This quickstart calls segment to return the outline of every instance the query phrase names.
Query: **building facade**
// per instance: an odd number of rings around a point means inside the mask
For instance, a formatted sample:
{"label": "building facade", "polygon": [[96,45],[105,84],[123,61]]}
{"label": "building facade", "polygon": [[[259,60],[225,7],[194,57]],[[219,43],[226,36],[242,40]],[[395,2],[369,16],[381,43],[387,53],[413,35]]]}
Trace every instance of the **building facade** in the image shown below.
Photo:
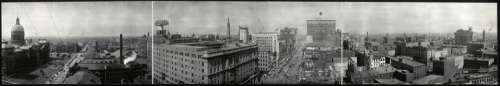
{"label": "building facade", "polygon": [[153,55],[154,60],[153,64],[154,66],[153,77],[154,83],[169,84],[232,84],[241,83],[246,81],[250,79],[255,79],[256,74],[258,73],[257,68],[257,45],[253,44],[247,44],[239,43],[229,44],[213,42],[196,42],[192,43],[163,44],[155,44]]}
{"label": "building facade", "polygon": [[241,42],[244,42],[245,43],[250,41],[251,39],[251,37],[249,33],[249,29],[248,26],[244,26],[246,25],[242,26],[239,26],[239,31],[238,29],[239,33],[238,31],[239,36],[238,34],[239,38],[240,43]]}
{"label": "building facade", "polygon": [[461,45],[465,45],[471,42],[472,42],[473,38],[473,34],[472,29],[470,26],[468,30],[458,29],[460,30],[458,30],[454,33],[455,37],[455,44]]}
{"label": "building facade", "polygon": [[252,40],[256,43],[258,47],[258,51],[259,67],[260,71],[269,71],[272,67],[276,66],[275,62],[276,63],[279,57],[280,48],[278,38],[279,40],[279,34],[277,33],[272,32],[269,32],[265,33],[257,33],[252,35]]}
{"label": "building facade", "polygon": [[391,66],[392,66],[398,69],[407,70],[413,74],[412,76],[414,76],[412,80],[415,80],[419,78],[425,77],[427,74],[427,66],[426,68],[425,64],[409,59],[402,57],[390,57],[390,62]]}

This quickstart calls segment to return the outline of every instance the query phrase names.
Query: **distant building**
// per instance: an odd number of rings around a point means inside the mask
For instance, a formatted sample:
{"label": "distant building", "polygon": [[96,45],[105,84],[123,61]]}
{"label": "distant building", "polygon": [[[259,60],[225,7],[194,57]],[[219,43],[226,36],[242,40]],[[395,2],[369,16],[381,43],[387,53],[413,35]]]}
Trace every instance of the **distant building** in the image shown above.
{"label": "distant building", "polygon": [[408,56],[413,57],[414,60],[425,64],[427,66],[432,67],[432,60],[433,54],[432,54],[435,49],[430,47],[430,43],[428,42],[411,42],[409,43],[398,43],[395,52],[396,56]]}
{"label": "distant building", "polygon": [[474,74],[472,75],[467,76],[465,77],[468,81],[469,79],[469,83],[474,84],[479,84],[486,85],[484,84],[490,85],[494,85],[492,84],[498,83],[498,77],[497,75],[487,74]]}
{"label": "distant building", "polygon": [[467,53],[470,54],[474,55],[475,56],[481,56],[482,54],[481,49],[483,49],[485,45],[481,43],[470,43],[466,44],[467,46]]}
{"label": "distant building", "polygon": [[425,64],[409,59],[407,59],[411,57],[399,56],[397,57],[388,57],[390,58],[390,62],[389,63],[393,66],[398,69],[408,70],[410,72],[414,74],[414,78],[411,80],[414,80],[423,77],[427,75],[427,66],[426,68]]}
{"label": "distant building", "polygon": [[492,58],[484,58],[470,57],[466,57],[468,58],[464,58],[464,69],[476,69],[487,68],[491,67],[494,61],[494,59]]}
{"label": "distant building", "polygon": [[414,75],[415,75],[415,74],[407,70],[397,70],[394,74],[394,78],[395,78],[402,81],[409,82],[410,82],[416,79]]}
{"label": "distant building", "polygon": [[357,51],[356,52],[356,56],[358,59],[358,66],[365,66],[369,69],[373,69],[377,68],[386,64],[386,56],[388,56],[389,55],[381,51],[374,52],[362,51],[361,52]]}
{"label": "distant building", "polygon": [[461,45],[450,45],[452,46],[447,46],[448,49],[449,47],[449,51],[448,51],[450,55],[463,55],[467,54],[468,50],[467,52],[467,46]]}
{"label": "distant building", "polygon": [[384,66],[376,69],[369,70],[363,71],[357,71],[349,73],[348,74],[348,81],[352,83],[353,84],[373,83],[377,82],[376,81],[376,79],[389,79],[393,78],[394,73],[397,69],[391,66]]}
{"label": "distant building", "polygon": [[262,71],[269,71],[270,69],[270,68],[274,67],[279,57],[280,48],[278,38],[279,40],[279,34],[274,32],[267,32],[263,33],[257,33],[252,35],[253,38],[251,39],[256,43],[257,43],[258,48],[259,68]]}
{"label": "distant building", "polygon": [[253,79],[258,72],[257,69],[257,45],[253,44],[235,43],[228,44],[216,42],[212,41],[212,42],[207,41],[207,42],[182,43],[172,44],[156,44],[155,48],[154,57],[154,81],[155,83],[170,84],[231,84],[241,83],[248,79]]}
{"label": "distant building", "polygon": [[239,40],[240,42],[244,42],[245,43],[250,41],[251,37],[249,33],[250,32],[248,26],[239,26],[239,31],[238,29],[239,33],[238,31],[239,36]]}
{"label": "distant building", "polygon": [[26,44],[25,38],[25,34],[23,26],[20,23],[19,18],[16,18],[16,24],[13,26],[11,34],[11,41],[12,39],[11,43],[18,46],[22,46],[22,45]]}
{"label": "distant building", "polygon": [[[212,35],[202,35],[198,38],[188,37],[183,37],[179,35],[172,35],[160,36],[163,34],[158,34],[155,44],[153,55],[154,62],[153,79],[154,83],[171,84],[224,84],[247,83],[251,83],[256,81],[258,71],[257,46],[256,44],[248,43],[228,42],[230,41],[223,42],[218,40],[219,38]],[[236,58],[227,58],[229,57],[238,57]]]}
{"label": "distant building", "polygon": [[421,85],[436,84],[443,84],[448,82],[448,81],[444,76],[438,75],[428,75],[419,79],[417,79],[411,82],[412,84]]}
{"label": "distant building", "polygon": [[313,36],[312,37],[312,42],[319,43],[324,43],[328,45],[326,46],[336,46],[340,47],[341,42],[340,37],[340,31],[336,29],[336,20],[308,20],[306,21],[307,25],[307,35]]}
{"label": "distant building", "polygon": [[458,76],[461,70],[460,66],[460,62],[461,62],[463,66],[463,56],[458,56],[454,57],[446,57],[442,58],[439,60],[434,60],[433,63],[433,74],[445,76],[444,77],[451,80],[455,80],[455,77],[459,77]]}
{"label": "distant building", "polygon": [[470,26],[468,30],[465,30],[461,29],[457,30],[454,34],[455,34],[455,44],[461,45],[465,45],[471,42],[472,42],[473,38],[472,26],[471,28]]}

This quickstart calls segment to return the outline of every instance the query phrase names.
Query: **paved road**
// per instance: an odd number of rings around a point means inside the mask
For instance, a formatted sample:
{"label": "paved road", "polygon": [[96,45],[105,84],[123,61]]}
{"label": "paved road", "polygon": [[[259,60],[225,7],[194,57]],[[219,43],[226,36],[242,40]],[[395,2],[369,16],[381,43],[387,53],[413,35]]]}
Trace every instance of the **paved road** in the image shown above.
{"label": "paved road", "polygon": [[298,75],[300,75],[300,66],[299,66],[302,62],[302,49],[304,45],[302,44],[298,44],[296,50],[293,56],[294,57],[286,58],[278,62],[279,63],[278,66],[272,69],[267,76],[263,77],[263,83],[272,84],[294,84],[298,83],[299,79]]}
{"label": "paved road", "polygon": [[87,52],[88,46],[89,48],[88,44],[80,51],[82,52],[76,53],[71,54],[71,58],[70,61],[67,62],[64,66],[64,68],[55,74],[50,78],[46,82],[46,84],[62,84],[67,77],[67,75],[69,71],[69,69],[77,63],[79,63],[82,59],[83,61],[84,57],[83,54]]}

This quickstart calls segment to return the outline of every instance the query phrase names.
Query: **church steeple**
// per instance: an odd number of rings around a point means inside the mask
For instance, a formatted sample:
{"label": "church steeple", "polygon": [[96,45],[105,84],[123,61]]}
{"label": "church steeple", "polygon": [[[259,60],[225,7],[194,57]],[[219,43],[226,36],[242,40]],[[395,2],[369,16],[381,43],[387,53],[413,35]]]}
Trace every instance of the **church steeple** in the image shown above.
{"label": "church steeple", "polygon": [[16,25],[20,25],[19,21],[19,17],[17,17],[16,20]]}

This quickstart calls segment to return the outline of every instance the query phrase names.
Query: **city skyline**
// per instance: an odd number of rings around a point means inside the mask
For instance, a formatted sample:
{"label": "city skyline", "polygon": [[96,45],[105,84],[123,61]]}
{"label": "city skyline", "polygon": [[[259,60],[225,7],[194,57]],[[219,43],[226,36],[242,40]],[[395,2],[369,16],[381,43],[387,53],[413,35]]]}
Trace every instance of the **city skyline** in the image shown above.
{"label": "city skyline", "polygon": [[2,85],[19,84],[256,84],[317,84],[350,85],[366,84],[387,85],[395,84],[408,85],[465,85],[469,84],[486,85],[497,85],[498,53],[497,29],[496,3],[457,3],[383,2],[267,2],[205,1],[201,2],[187,1],[153,1],[109,2],[24,2],[2,3]]}
{"label": "city skyline", "polygon": [[[348,33],[359,32],[388,33],[399,33],[408,32],[427,33],[431,32],[444,33],[451,33],[461,28],[466,29],[472,25],[474,32],[481,32],[483,29],[496,28],[496,4],[490,3],[421,3],[389,2],[374,3],[356,2],[154,2],[154,20],[165,19],[170,21],[169,27],[172,31],[186,34],[197,33],[224,33],[226,28],[225,23],[227,22],[226,18],[229,17],[231,22],[232,34],[239,25],[248,25],[252,33],[260,32],[277,31],[274,29],[281,29],[285,27],[298,27],[300,34],[305,34],[306,20],[319,19],[328,19],[337,21],[337,27]],[[488,32],[496,33],[496,29]],[[318,16],[321,11],[322,17]]]}
{"label": "city skyline", "polygon": [[[171,22],[167,27],[174,33],[188,34],[197,33],[225,34],[227,17],[230,17],[232,32],[234,34],[239,25],[247,25],[252,33],[263,32],[276,31],[285,27],[297,27],[300,34],[305,34],[305,21],[313,19],[326,19],[337,20],[338,28],[348,33],[359,32],[386,33],[398,33],[407,32],[426,33],[430,32],[443,33],[451,33],[461,28],[466,29],[472,25],[474,32],[480,32],[484,29],[497,28],[496,4],[490,3],[414,3],[394,2],[376,3],[354,2],[246,2],[180,2],[120,2],[116,3],[104,2],[54,2],[32,3],[2,3],[2,38],[9,38],[12,25],[14,25],[16,16],[20,18],[22,24],[25,28],[27,33],[27,37],[40,36],[58,37],[77,36],[89,36],[89,34],[93,34],[93,36],[111,36],[117,34],[109,34],[116,32],[133,35],[143,35],[150,31],[150,28],[158,28],[150,24],[153,20],[150,20],[152,15],[154,20],[163,19],[167,19]],[[489,33],[496,33],[496,29],[486,32]],[[101,31],[98,33],[90,33],[95,30]],[[123,29],[109,29],[111,28],[125,28]],[[319,11],[323,14],[320,18]],[[147,30],[137,28],[147,28]]]}

